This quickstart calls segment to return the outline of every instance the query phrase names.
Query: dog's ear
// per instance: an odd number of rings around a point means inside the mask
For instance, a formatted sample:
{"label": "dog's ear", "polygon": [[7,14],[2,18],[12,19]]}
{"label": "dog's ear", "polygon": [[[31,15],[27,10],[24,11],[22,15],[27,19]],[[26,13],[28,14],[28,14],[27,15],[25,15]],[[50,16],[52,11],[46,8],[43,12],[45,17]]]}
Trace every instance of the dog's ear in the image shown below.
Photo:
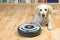
{"label": "dog's ear", "polygon": [[36,7],[35,10],[36,13],[40,12],[39,11],[39,7]]}
{"label": "dog's ear", "polygon": [[60,11],[56,9],[52,9],[54,8],[52,6],[48,6],[49,12],[48,10],[49,14],[55,14]]}
{"label": "dog's ear", "polygon": [[38,6],[35,8],[35,12],[38,14],[36,15],[40,15],[39,11],[39,7],[41,6]]}
{"label": "dog's ear", "polygon": [[48,6],[48,10],[49,14],[51,14],[53,10],[52,6]]}

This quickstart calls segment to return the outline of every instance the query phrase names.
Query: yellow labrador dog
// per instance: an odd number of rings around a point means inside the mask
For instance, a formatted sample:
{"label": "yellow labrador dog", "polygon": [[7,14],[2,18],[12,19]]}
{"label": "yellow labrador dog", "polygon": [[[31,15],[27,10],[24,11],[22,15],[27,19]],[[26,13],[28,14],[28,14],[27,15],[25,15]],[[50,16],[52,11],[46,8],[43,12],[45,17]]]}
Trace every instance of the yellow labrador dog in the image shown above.
{"label": "yellow labrador dog", "polygon": [[[44,4],[40,5],[36,7],[36,12],[33,19],[33,23],[36,23],[41,25],[42,26],[46,26],[44,25],[48,24],[48,29],[51,30],[52,30],[52,19],[50,14],[52,13],[53,8],[51,6]],[[42,28],[42,27],[41,26],[41,28]]]}

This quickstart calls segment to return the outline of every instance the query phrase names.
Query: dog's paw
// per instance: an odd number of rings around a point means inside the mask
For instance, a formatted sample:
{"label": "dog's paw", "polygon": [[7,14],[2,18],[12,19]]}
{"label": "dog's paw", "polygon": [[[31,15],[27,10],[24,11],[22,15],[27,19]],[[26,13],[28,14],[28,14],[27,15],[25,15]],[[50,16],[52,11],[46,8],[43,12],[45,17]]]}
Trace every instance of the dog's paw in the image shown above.
{"label": "dog's paw", "polygon": [[52,26],[48,26],[48,30],[52,30]]}
{"label": "dog's paw", "polygon": [[43,27],[41,27],[41,32],[43,29]]}

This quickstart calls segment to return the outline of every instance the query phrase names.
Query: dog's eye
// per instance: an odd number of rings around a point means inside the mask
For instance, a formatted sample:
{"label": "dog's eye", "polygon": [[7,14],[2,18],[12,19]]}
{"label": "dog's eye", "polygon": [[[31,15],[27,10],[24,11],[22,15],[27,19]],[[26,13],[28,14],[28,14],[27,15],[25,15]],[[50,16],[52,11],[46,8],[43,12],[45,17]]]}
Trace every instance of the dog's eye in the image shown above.
{"label": "dog's eye", "polygon": [[47,9],[44,10],[47,11]]}
{"label": "dog's eye", "polygon": [[42,11],[42,9],[39,10]]}

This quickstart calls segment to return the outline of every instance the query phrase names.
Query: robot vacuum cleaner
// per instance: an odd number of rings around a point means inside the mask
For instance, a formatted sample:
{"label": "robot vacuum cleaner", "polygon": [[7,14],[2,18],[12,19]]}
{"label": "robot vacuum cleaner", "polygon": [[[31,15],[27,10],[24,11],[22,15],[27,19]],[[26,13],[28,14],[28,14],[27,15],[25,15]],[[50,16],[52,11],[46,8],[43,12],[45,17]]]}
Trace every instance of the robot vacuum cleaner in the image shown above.
{"label": "robot vacuum cleaner", "polygon": [[41,25],[39,24],[23,24],[19,26],[18,29],[18,33],[23,36],[28,37],[33,37],[38,36],[41,32]]}

